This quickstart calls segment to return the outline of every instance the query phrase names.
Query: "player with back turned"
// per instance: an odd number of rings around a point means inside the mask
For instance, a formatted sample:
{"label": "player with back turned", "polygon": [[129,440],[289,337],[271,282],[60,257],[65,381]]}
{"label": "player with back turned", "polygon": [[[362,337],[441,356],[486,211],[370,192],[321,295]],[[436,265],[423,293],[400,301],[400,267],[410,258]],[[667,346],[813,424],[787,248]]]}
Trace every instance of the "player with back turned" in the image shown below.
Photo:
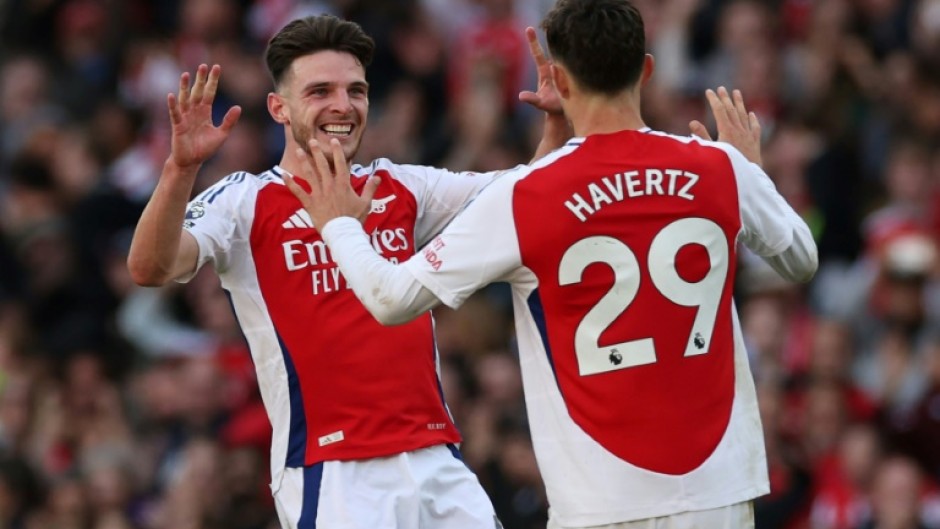
{"label": "player with back turned", "polygon": [[740,92],[707,93],[723,142],[668,134],[647,128],[640,113],[640,89],[653,73],[653,58],[645,53],[643,18],[629,0],[560,0],[543,21],[552,62],[552,78],[576,137],[546,157],[493,183],[416,256],[398,267],[376,256],[355,217],[363,198],[350,191],[343,153],[334,146],[331,165],[319,151],[312,157],[298,151],[311,192],[287,182],[319,227],[350,284],[369,310],[386,324],[405,322],[441,301],[454,308],[490,281],[511,283],[526,401],[535,451],[551,505],[549,528],[619,527],[735,529],[753,527],[752,499],[770,490],[755,390],[732,297],[738,243],[752,249],[788,280],[809,281],[817,267],[816,247],[809,230],[760,167],[759,123],[745,108]]}

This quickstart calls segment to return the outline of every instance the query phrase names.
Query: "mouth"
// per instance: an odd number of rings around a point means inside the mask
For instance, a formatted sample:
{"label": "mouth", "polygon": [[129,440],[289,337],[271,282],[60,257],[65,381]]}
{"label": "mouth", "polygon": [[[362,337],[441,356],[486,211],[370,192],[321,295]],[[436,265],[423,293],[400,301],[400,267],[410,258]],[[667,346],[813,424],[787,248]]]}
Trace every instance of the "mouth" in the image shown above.
{"label": "mouth", "polygon": [[331,137],[344,138],[349,137],[354,129],[354,125],[350,123],[346,123],[344,124],[325,124],[320,126],[319,129],[327,135]]}

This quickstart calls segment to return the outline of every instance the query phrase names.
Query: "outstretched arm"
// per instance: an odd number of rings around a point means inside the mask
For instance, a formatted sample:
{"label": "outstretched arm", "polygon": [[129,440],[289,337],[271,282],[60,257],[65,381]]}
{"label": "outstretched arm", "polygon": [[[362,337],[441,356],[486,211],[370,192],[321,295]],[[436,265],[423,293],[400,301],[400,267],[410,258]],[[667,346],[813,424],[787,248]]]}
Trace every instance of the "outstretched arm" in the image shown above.
{"label": "outstretched arm", "polygon": [[[797,282],[807,282],[813,277],[818,267],[817,247],[808,226],[775,190],[769,179],[761,168],[761,130],[759,121],[754,113],[747,111],[741,92],[735,89],[730,95],[724,87],[719,87],[717,91],[707,90],[706,95],[715,119],[718,132],[718,141],[733,145],[750,162],[755,165],[753,177],[760,180],[753,187],[771,203],[777,203],[783,221],[793,227],[789,245],[781,251],[769,254],[760,239],[760,235],[750,228],[745,232],[743,243],[762,256],[763,260],[785,279]],[[693,134],[706,140],[712,140],[702,122],[692,121],[689,126]]]}
{"label": "outstretched arm", "polygon": [[238,106],[230,108],[219,127],[213,125],[211,111],[221,71],[221,66],[199,65],[195,81],[190,89],[190,75],[187,71],[181,75],[178,95],[168,94],[167,100],[171,124],[171,153],[166,161],[159,181],[136,227],[127,262],[131,276],[136,283],[147,286],[159,286],[194,270],[198,259],[198,248],[194,237],[182,229],[185,211],[196,176],[202,164],[218,150],[239,118],[241,110]]}

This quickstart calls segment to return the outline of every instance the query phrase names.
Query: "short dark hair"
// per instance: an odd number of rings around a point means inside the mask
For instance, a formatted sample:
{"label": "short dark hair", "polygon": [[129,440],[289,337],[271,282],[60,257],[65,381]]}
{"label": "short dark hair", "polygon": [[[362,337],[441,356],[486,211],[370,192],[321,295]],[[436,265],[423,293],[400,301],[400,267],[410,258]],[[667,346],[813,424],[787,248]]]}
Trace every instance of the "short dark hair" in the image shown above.
{"label": "short dark hair", "polygon": [[358,24],[328,14],[295,19],[286,25],[270,39],[265,54],[266,63],[274,84],[278,87],[294,60],[300,57],[320,51],[328,50],[351,53],[365,68],[372,62],[375,47],[373,39],[366,34]]}
{"label": "short dark hair", "polygon": [[636,7],[628,0],[559,0],[542,22],[549,50],[554,60],[564,65],[580,85],[589,90],[612,95],[635,84],[639,79],[643,66],[646,51],[643,19]]}

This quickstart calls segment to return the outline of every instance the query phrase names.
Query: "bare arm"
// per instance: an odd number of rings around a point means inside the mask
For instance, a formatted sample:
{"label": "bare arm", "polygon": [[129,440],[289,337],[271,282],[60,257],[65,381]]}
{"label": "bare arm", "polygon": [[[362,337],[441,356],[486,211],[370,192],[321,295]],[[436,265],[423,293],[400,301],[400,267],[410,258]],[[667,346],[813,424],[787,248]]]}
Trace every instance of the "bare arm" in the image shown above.
{"label": "bare arm", "polygon": [[219,127],[213,126],[211,112],[221,70],[217,64],[212,67],[201,65],[197,70],[195,82],[190,90],[188,72],[181,74],[179,95],[168,94],[168,105],[172,128],[171,139],[171,153],[164,166],[159,182],[136,227],[127,262],[131,276],[136,283],[146,286],[159,286],[193,271],[197,265],[198,249],[195,237],[182,229],[185,212],[196,176],[202,164],[217,151],[240,116],[241,108],[236,106],[229,109]]}
{"label": "bare arm", "polygon": [[195,269],[198,255],[198,248],[194,237],[182,229],[185,210],[198,168],[181,168],[167,160],[155,191],[145,208],[136,227],[128,257],[128,267],[134,282],[144,286],[160,286]]}

